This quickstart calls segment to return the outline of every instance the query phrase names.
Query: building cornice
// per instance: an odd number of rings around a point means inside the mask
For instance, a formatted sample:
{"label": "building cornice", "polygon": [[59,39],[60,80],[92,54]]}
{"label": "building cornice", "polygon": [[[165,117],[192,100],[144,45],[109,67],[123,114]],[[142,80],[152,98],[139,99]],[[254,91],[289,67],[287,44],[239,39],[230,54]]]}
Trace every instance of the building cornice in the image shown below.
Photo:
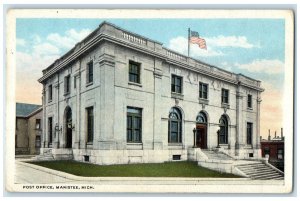
{"label": "building cornice", "polygon": [[144,37],[122,29],[104,21],[101,25],[86,38],[58,60],[43,71],[44,73],[42,77],[38,81],[43,84],[47,79],[60,70],[64,68],[72,62],[95,46],[102,42],[106,41],[150,55],[157,58],[161,59],[165,62],[182,68],[206,75],[213,78],[226,82],[237,85],[240,83],[240,85],[246,87],[262,92],[264,89],[260,87],[260,81],[250,78],[241,74],[236,74],[219,68],[180,54],[174,51],[168,49],[158,45],[162,43],[157,43],[158,47],[155,46],[150,48],[142,42],[143,45],[125,39],[120,37],[112,36],[102,32],[98,34],[97,33],[101,27],[105,24],[117,29],[125,34],[132,34],[132,37],[140,37],[135,40],[146,40],[146,44],[149,40],[153,43],[157,42]]}

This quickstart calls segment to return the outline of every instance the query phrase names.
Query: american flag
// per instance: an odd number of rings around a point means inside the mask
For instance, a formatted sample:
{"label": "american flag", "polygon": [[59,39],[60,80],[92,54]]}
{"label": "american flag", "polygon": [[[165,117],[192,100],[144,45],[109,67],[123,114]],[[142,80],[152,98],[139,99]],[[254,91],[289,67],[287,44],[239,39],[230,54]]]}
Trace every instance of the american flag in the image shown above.
{"label": "american flag", "polygon": [[190,36],[190,42],[194,44],[198,44],[198,46],[202,49],[207,49],[206,43],[205,39],[199,37],[199,33],[195,31],[191,31]]}

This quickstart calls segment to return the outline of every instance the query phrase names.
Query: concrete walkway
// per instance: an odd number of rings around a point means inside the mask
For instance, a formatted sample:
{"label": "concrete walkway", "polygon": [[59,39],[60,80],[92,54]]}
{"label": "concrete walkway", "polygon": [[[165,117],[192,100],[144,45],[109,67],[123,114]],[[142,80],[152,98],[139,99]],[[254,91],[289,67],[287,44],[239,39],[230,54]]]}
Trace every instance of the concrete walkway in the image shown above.
{"label": "concrete walkway", "polygon": [[41,184],[60,183],[65,183],[72,182],[72,180],[50,173],[44,171],[38,170],[24,164],[22,163],[24,162],[16,162],[15,171],[15,183],[20,184]]}

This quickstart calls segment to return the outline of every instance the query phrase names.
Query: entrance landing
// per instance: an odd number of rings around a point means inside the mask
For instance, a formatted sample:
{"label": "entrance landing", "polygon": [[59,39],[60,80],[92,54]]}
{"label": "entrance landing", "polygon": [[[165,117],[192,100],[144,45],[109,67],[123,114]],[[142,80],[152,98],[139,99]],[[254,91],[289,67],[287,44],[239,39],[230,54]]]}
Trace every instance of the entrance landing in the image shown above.
{"label": "entrance landing", "polygon": [[220,151],[214,150],[202,150],[198,148],[194,149],[188,151],[189,155],[189,159],[197,161],[199,166],[205,167],[214,170],[227,173],[230,173],[257,180],[284,180],[284,173],[270,164],[266,161],[258,160],[243,160],[235,159],[228,155]]}

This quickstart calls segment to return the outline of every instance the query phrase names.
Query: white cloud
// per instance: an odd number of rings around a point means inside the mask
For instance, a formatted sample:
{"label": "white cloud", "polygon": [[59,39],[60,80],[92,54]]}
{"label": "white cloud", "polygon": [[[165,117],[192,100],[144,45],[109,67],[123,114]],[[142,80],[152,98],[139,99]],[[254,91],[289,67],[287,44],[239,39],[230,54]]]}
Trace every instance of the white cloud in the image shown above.
{"label": "white cloud", "polygon": [[279,74],[284,72],[284,63],[281,61],[276,59],[274,60],[261,59],[263,60],[254,60],[253,62],[246,64],[242,64],[236,63],[235,66],[241,69],[244,69],[250,72],[263,72],[269,74]]}
{"label": "white cloud", "polygon": [[206,38],[205,38],[207,45],[207,46],[224,47],[230,47],[247,48],[247,49],[256,47],[260,47],[260,45],[255,45],[248,42],[247,37],[243,36],[226,36],[220,35],[216,37]]}
{"label": "white cloud", "polygon": [[32,39],[34,44],[38,44],[42,42],[42,40],[40,36],[38,35],[33,35]]}
{"label": "white cloud", "polygon": [[17,39],[17,44],[23,46],[28,46],[29,53],[21,52],[17,52],[16,59],[16,101],[23,101],[35,103],[40,103],[41,97],[42,85],[38,83],[38,79],[42,76],[42,70],[46,68],[59,58],[64,51],[73,47],[76,43],[80,41],[91,32],[89,31],[91,30],[85,29],[78,31],[71,29],[62,34],[54,33],[50,34],[44,38],[38,35],[34,35],[31,37],[31,41],[26,41],[23,39]]}
{"label": "white cloud", "polygon": [[[195,57],[207,57],[216,56],[220,56],[224,55],[224,53],[220,51],[216,51],[211,48],[212,47],[207,47],[207,50],[202,49],[201,50],[197,44],[190,44],[190,56]],[[187,55],[188,51],[188,40],[185,38],[181,36],[177,36],[179,37],[173,38],[171,39],[168,47],[172,50],[176,51],[183,54]]]}
{"label": "white cloud", "polygon": [[80,41],[85,37],[91,32],[89,29],[83,29],[77,32],[76,30],[72,29],[71,29],[67,31],[62,35],[61,35],[57,33],[52,33],[47,36],[47,40],[52,43],[58,47],[63,48],[70,49],[75,46],[74,45]]}
{"label": "white cloud", "polygon": [[220,67],[224,67],[222,68],[229,71],[232,71],[233,70],[231,65],[229,65],[229,63],[225,61],[226,62],[221,62],[220,65]]}
{"label": "white cloud", "polygon": [[26,41],[24,39],[18,38],[16,40],[16,44],[19,46],[26,46]]}
{"label": "white cloud", "polygon": [[44,55],[31,53],[17,52],[16,55],[16,101],[22,101],[41,104],[41,99],[42,85],[38,83],[38,79],[42,76],[42,70],[49,66],[54,61],[60,56],[58,55]]}
{"label": "white cloud", "polygon": [[33,46],[33,55],[56,55],[60,54],[60,49],[57,47],[51,44],[46,42],[47,43],[43,43],[39,44]]}

